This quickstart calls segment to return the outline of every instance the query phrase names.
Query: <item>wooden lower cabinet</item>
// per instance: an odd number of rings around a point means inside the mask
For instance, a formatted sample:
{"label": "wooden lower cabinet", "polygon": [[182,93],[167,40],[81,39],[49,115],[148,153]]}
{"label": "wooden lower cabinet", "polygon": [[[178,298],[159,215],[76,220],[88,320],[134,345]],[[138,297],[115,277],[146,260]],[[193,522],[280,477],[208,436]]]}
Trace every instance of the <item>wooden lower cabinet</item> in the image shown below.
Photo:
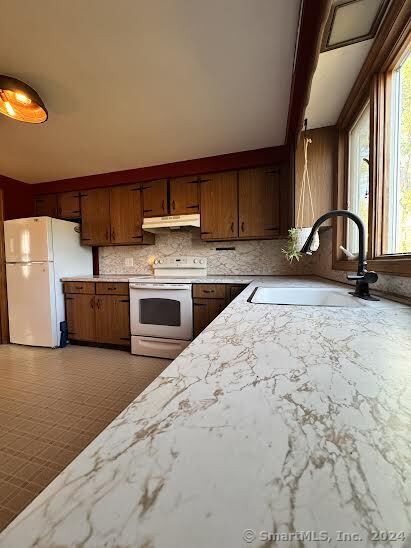
{"label": "wooden lower cabinet", "polygon": [[129,300],[127,296],[105,295],[98,295],[96,298],[96,332],[97,342],[128,346],[130,343],[130,327]]}
{"label": "wooden lower cabinet", "polygon": [[[128,283],[122,283],[111,284],[105,283],[90,283],[66,282],[64,286],[66,306],[66,316],[69,339],[73,341],[80,341],[130,347],[130,321]],[[110,288],[114,288],[116,294],[101,294],[105,289],[108,293]],[[90,291],[94,294],[84,293],[85,290]]]}
{"label": "wooden lower cabinet", "polygon": [[92,342],[96,341],[95,303],[95,296],[88,294],[82,294],[66,294],[65,300],[66,304],[66,319],[68,327],[68,335],[70,340],[87,341]]}
{"label": "wooden lower cabinet", "polygon": [[195,298],[193,302],[194,310],[194,337],[198,336],[222,311],[226,307],[226,302],[224,298],[212,299],[203,299]]}
{"label": "wooden lower cabinet", "polygon": [[195,337],[199,335],[224,309],[229,303],[241,293],[246,286],[242,284],[193,284],[193,311],[194,333]]}

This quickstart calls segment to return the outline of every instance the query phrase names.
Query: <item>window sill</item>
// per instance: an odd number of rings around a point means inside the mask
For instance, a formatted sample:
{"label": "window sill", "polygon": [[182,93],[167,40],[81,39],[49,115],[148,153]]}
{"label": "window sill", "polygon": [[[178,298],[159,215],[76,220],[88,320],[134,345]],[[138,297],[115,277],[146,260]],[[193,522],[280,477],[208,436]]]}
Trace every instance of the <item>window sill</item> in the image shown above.
{"label": "window sill", "polygon": [[[407,277],[411,277],[411,255],[404,255],[400,256],[380,257],[373,259],[367,261],[369,270],[373,270],[379,273],[389,274]],[[333,264],[332,266],[333,270],[352,271],[357,271],[357,261],[351,261],[333,258]]]}

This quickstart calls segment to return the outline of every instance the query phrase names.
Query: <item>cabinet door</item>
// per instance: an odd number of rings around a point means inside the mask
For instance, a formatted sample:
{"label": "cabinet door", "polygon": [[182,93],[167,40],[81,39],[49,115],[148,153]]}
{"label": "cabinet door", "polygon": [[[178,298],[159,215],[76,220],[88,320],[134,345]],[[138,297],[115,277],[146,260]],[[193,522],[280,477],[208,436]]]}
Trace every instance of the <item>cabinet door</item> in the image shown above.
{"label": "cabinet door", "polygon": [[70,192],[62,193],[57,195],[58,215],[60,219],[79,219],[81,216],[79,191],[75,192]]}
{"label": "cabinet door", "polygon": [[110,193],[109,189],[98,189],[85,192],[80,195],[81,199],[82,225],[81,240],[84,245],[106,245],[110,244]]}
{"label": "cabinet door", "polygon": [[226,288],[226,305],[228,305],[233,300],[245,289],[246,285],[227,285]]}
{"label": "cabinet door", "polygon": [[143,238],[142,227],[141,186],[135,184],[126,186],[114,187],[110,189],[110,207],[111,229],[111,242],[114,244],[132,244],[141,243]]}
{"label": "cabinet door", "polygon": [[201,192],[201,238],[204,240],[215,240],[238,239],[238,195],[237,172],[228,172],[205,176],[201,180],[200,186]]}
{"label": "cabinet door", "polygon": [[198,179],[193,177],[182,177],[184,178],[170,179],[170,215],[192,214],[199,213],[200,209],[199,198],[199,186]]}
{"label": "cabinet door", "polygon": [[105,343],[129,346],[131,340],[130,333],[129,299],[127,296],[105,295],[96,296],[96,329],[97,341],[101,343]]}
{"label": "cabinet door", "polygon": [[43,195],[35,197],[35,216],[47,216],[57,218],[57,194],[50,194],[48,195]]}
{"label": "cabinet door", "polygon": [[95,299],[94,295],[82,294],[69,294],[65,296],[66,310],[66,318],[68,326],[68,331],[69,339],[73,340],[88,341],[92,342],[96,340],[95,307]]}
{"label": "cabinet door", "polygon": [[226,305],[225,299],[221,298],[217,299],[200,299],[196,298],[193,303],[194,313],[193,311],[194,323],[194,335],[195,337],[205,329],[222,311]]}
{"label": "cabinet door", "polygon": [[260,168],[256,169],[244,170],[239,171],[239,234],[240,238],[269,238],[278,235],[280,227],[279,220],[280,205],[279,200],[280,196],[279,192],[280,188],[280,171],[274,168]]}
{"label": "cabinet door", "polygon": [[157,181],[153,181],[148,183],[143,183],[142,187],[143,191],[143,217],[154,217],[167,215],[168,211],[167,200],[167,180],[161,180]]}

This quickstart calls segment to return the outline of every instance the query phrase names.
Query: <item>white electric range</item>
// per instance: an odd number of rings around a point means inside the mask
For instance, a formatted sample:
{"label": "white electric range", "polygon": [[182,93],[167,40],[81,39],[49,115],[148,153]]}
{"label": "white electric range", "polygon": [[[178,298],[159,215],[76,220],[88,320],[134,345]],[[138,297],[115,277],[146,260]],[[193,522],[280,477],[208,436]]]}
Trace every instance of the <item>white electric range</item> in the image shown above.
{"label": "white electric range", "polygon": [[130,282],[130,306],[131,350],[132,354],[168,358],[174,359],[185,349],[193,338],[193,314],[192,287],[190,282],[161,283],[161,277],[168,278],[201,277],[207,275],[207,259],[202,257],[166,257],[155,260],[153,265],[155,281],[152,277],[139,277]]}

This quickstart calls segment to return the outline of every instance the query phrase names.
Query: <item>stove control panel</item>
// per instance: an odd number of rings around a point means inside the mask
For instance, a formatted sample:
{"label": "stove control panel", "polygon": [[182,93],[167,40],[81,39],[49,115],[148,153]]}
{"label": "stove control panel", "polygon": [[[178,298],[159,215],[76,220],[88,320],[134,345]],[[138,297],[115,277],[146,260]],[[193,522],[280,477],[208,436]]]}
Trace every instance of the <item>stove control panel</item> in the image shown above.
{"label": "stove control panel", "polygon": [[159,258],[155,259],[153,265],[154,269],[175,269],[182,268],[180,269],[188,268],[192,269],[195,268],[202,269],[207,268],[207,259],[203,257],[166,257],[164,258]]}
{"label": "stove control panel", "polygon": [[190,257],[183,256],[179,257],[172,257],[156,258],[153,263],[154,275],[159,276],[201,276],[205,276],[207,273],[207,259],[204,257]]}

